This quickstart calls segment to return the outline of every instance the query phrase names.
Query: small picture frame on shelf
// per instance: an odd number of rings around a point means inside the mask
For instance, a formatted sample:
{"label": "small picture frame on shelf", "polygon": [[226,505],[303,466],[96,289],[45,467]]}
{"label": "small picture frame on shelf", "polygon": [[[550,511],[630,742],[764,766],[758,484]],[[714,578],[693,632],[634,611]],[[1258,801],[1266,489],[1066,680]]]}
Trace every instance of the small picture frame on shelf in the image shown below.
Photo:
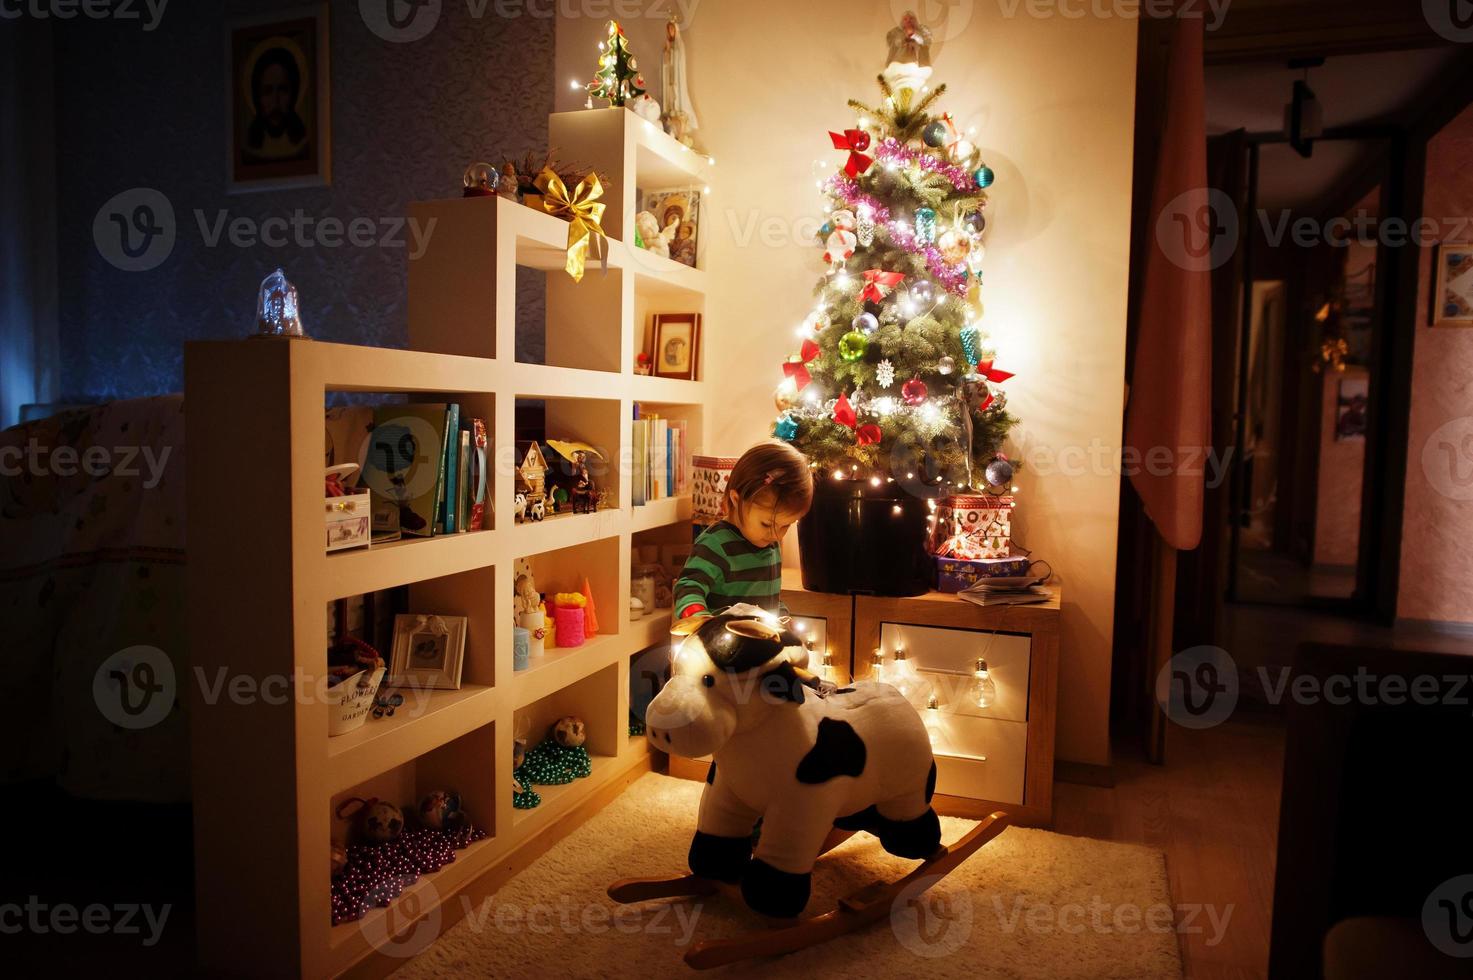
{"label": "small picture frame on shelf", "polygon": [[467,627],[467,617],[424,614],[400,614],[396,616],[390,674],[390,686],[437,690],[460,690]]}
{"label": "small picture frame on shelf", "polygon": [[654,376],[687,380],[696,380],[699,346],[701,317],[699,313],[654,314],[653,322]]}
{"label": "small picture frame on shelf", "polygon": [[1435,251],[1435,283],[1431,301],[1430,322],[1433,327],[1473,327],[1473,243],[1439,243]]}

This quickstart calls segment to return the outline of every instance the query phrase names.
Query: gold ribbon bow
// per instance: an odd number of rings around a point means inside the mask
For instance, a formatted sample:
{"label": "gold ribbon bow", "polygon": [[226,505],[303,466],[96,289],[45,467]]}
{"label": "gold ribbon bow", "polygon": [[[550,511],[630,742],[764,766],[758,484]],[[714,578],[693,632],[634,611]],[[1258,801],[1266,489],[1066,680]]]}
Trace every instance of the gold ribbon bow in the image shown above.
{"label": "gold ribbon bow", "polygon": [[535,186],[543,195],[543,207],[545,211],[569,222],[566,270],[575,282],[581,281],[584,272],[586,255],[592,242],[606,272],[608,261],[607,248],[598,243],[607,238],[600,223],[607,204],[595,201],[604,191],[596,174],[591,172],[579,182],[571,196],[563,182],[550,168],[544,168],[535,181]]}

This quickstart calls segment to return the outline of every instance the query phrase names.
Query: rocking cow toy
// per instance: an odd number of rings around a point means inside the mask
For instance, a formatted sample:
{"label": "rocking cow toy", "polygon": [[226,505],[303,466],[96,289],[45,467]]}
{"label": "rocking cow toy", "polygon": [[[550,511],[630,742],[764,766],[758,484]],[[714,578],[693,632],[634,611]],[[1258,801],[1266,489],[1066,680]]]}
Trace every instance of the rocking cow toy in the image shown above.
{"label": "rocking cow toy", "polygon": [[[941,847],[939,819],[930,805],[937,771],[927,733],[914,707],[889,684],[866,682],[822,693],[812,688],[803,642],[768,612],[744,604],[699,622],[673,653],[669,679],[646,711],[646,734],[654,748],[687,757],[713,756],[689,854],[690,875],[669,879],[630,879],[611,886],[608,894],[621,903],[736,889],[749,908],[776,917],[797,917],[809,900],[812,869],[820,854],[858,830],[874,834],[888,853],[925,862],[901,881],[871,886],[842,900],[838,909],[780,929],[694,945],[684,958],[692,967],[705,968],[802,949],[885,916],[902,889],[922,890],[1006,828],[1007,815],[996,812],[952,846]],[[754,850],[751,831],[760,817],[762,827]]]}

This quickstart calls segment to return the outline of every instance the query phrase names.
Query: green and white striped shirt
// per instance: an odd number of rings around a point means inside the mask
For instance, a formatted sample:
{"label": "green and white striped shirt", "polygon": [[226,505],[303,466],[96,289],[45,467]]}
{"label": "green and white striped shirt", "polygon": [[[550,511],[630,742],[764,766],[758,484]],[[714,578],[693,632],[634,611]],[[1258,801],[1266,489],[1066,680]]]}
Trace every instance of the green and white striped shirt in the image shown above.
{"label": "green and white striped shirt", "polygon": [[778,544],[759,548],[748,541],[735,526],[723,520],[713,525],[696,539],[690,556],[673,590],[676,619],[684,618],[691,607],[702,606],[712,612],[737,603],[750,603],[775,613],[781,613],[781,553]]}

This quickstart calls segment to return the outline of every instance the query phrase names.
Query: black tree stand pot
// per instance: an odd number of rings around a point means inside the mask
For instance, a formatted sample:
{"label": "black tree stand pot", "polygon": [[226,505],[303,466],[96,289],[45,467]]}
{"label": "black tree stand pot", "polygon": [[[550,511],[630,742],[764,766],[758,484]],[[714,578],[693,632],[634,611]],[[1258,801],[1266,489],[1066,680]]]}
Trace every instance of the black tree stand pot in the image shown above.
{"label": "black tree stand pot", "polygon": [[875,486],[866,480],[837,480],[822,476],[815,480],[813,506],[797,524],[803,587],[810,591],[834,593],[861,593],[885,596],[912,596],[930,591],[934,577],[934,561],[926,550],[930,511],[928,498],[913,495],[896,482]]}

